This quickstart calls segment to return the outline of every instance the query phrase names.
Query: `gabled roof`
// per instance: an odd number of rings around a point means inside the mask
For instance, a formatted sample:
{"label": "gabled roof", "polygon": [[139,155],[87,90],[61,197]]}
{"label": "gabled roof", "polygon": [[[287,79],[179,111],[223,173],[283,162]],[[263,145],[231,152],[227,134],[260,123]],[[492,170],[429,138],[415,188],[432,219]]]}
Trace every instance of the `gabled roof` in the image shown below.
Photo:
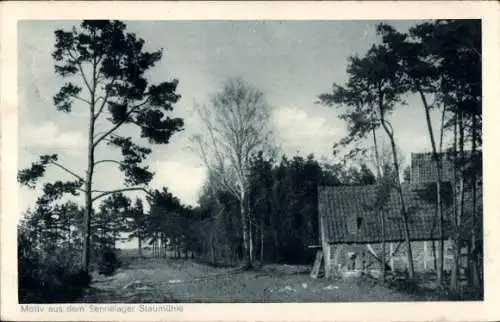
{"label": "gabled roof", "polygon": [[[380,220],[374,206],[377,199],[378,186],[374,185],[368,186],[338,186],[334,187],[322,186],[318,188],[319,210],[320,220],[324,226],[327,240],[331,243],[369,243],[382,242],[382,232]],[[439,239],[439,222],[436,218],[436,209],[434,204],[423,200],[417,191],[421,186],[403,185],[403,195],[409,215],[410,240],[434,240]],[[404,241],[404,234],[399,195],[396,189],[392,189],[388,195],[388,199],[384,208],[386,241]],[[445,227],[445,239],[450,235],[450,227],[449,223]]]}

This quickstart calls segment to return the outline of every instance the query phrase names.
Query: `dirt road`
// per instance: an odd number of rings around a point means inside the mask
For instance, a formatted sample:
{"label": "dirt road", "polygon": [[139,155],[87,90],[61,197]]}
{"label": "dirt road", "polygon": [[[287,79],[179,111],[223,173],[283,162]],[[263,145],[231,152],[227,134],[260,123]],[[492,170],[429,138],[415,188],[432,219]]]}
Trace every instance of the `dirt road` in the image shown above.
{"label": "dirt road", "polygon": [[165,259],[161,260],[147,259],[143,261],[137,261],[126,267],[119,269],[115,275],[110,277],[96,276],[89,291],[80,302],[107,303],[171,303],[178,302],[189,303],[220,302],[224,303],[231,302],[254,302],[258,303],[267,302],[334,302],[357,301],[410,301],[419,299],[374,284],[352,281],[312,280],[306,272],[299,273],[292,273],[277,269],[265,269],[254,271],[241,271],[223,268],[215,268],[190,261]]}

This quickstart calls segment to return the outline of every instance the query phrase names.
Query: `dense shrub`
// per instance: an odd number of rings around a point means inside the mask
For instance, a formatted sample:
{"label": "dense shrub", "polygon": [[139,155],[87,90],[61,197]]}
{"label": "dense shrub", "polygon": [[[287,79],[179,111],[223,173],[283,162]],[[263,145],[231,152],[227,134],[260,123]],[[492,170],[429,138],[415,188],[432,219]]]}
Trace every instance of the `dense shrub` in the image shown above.
{"label": "dense shrub", "polygon": [[88,274],[80,270],[78,264],[80,263],[78,250],[70,249],[64,247],[40,249],[33,249],[29,241],[21,231],[18,236],[18,295],[20,303],[57,303],[72,302],[76,300],[81,296],[84,289],[89,286],[91,279]]}
{"label": "dense shrub", "polygon": [[120,263],[117,256],[117,252],[114,248],[106,246],[107,247],[103,247],[99,261],[98,268],[99,274],[109,276],[114,274],[116,270],[120,265]]}

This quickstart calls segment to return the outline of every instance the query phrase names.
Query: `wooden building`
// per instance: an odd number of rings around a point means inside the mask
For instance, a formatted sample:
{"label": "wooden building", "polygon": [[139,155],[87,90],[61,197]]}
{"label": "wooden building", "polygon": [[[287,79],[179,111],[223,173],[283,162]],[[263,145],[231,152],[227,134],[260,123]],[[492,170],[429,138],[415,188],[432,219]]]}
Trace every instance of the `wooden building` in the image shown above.
{"label": "wooden building", "polygon": [[[346,275],[362,272],[380,273],[382,241],[386,242],[385,258],[390,270],[403,271],[408,268],[405,234],[401,212],[401,204],[398,192],[395,188],[385,194],[386,198],[383,207],[385,238],[383,238],[381,219],[376,205],[384,194],[376,184],[365,186],[319,186],[318,191],[319,228],[321,244],[321,250],[315,264],[312,275],[317,275],[322,258],[324,258],[325,276]],[[452,185],[453,167],[449,160],[444,161],[442,192],[443,207],[445,218],[442,238],[440,234],[440,224],[437,213],[435,186],[434,182],[436,174],[431,154],[427,153],[412,154],[410,181],[402,184],[403,197],[408,215],[408,225],[415,272],[435,271],[439,255],[439,239],[444,238],[444,248],[445,270],[450,269],[452,262],[452,252],[450,238],[452,238],[452,223],[454,212],[453,200],[454,196]],[[471,226],[465,221],[460,223],[460,234],[470,235]],[[472,212],[471,192],[466,192],[465,212]],[[481,201],[475,206],[482,208]],[[478,197],[482,196],[481,188]]]}
{"label": "wooden building", "polygon": [[[358,272],[365,270],[375,273],[380,270],[380,255],[382,247],[382,225],[374,206],[377,200],[377,185],[365,186],[318,187],[320,235],[325,267],[325,276],[330,277],[347,271]],[[423,200],[419,195],[419,191],[408,184],[403,187],[405,203],[409,213],[408,223],[414,261],[415,271],[421,271],[432,270],[439,255],[438,251],[437,242],[440,238],[440,229],[434,205]],[[407,266],[407,261],[404,229],[401,214],[401,205],[397,191],[393,189],[390,193],[383,210],[385,222],[386,261],[392,270],[405,270]],[[447,219],[444,229],[444,241],[450,237],[450,225]],[[451,259],[449,245],[445,245],[445,259]]]}

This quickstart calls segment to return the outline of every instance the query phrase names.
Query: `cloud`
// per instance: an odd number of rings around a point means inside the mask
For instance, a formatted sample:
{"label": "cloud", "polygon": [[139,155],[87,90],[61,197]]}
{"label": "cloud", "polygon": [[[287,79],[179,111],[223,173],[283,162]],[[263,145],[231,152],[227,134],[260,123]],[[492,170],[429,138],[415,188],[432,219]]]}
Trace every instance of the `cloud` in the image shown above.
{"label": "cloud", "polygon": [[165,186],[177,197],[185,204],[196,205],[198,198],[198,194],[204,182],[206,172],[204,168],[196,165],[189,162],[169,160],[170,161],[160,161],[155,164],[154,169],[156,173],[152,185],[157,188]]}
{"label": "cloud", "polygon": [[68,151],[73,150],[73,151],[80,150],[85,147],[85,138],[81,132],[71,131],[63,131],[54,123],[50,121],[47,121],[39,125],[29,125],[22,127],[20,135],[20,142],[22,146],[27,146],[41,148],[64,149]]}
{"label": "cloud", "polygon": [[327,116],[316,116],[310,115],[304,110],[293,107],[281,107],[274,112],[273,119],[275,124],[285,146],[291,149],[299,150],[304,153],[309,153],[322,154],[329,153],[332,143],[339,137],[339,131],[331,126],[331,122],[327,118]]}
{"label": "cloud", "polygon": [[19,192],[18,199],[19,197],[19,202],[18,204],[20,213],[23,213],[34,205],[35,202],[40,193],[39,192],[39,191],[23,188],[20,187],[18,191]]}

